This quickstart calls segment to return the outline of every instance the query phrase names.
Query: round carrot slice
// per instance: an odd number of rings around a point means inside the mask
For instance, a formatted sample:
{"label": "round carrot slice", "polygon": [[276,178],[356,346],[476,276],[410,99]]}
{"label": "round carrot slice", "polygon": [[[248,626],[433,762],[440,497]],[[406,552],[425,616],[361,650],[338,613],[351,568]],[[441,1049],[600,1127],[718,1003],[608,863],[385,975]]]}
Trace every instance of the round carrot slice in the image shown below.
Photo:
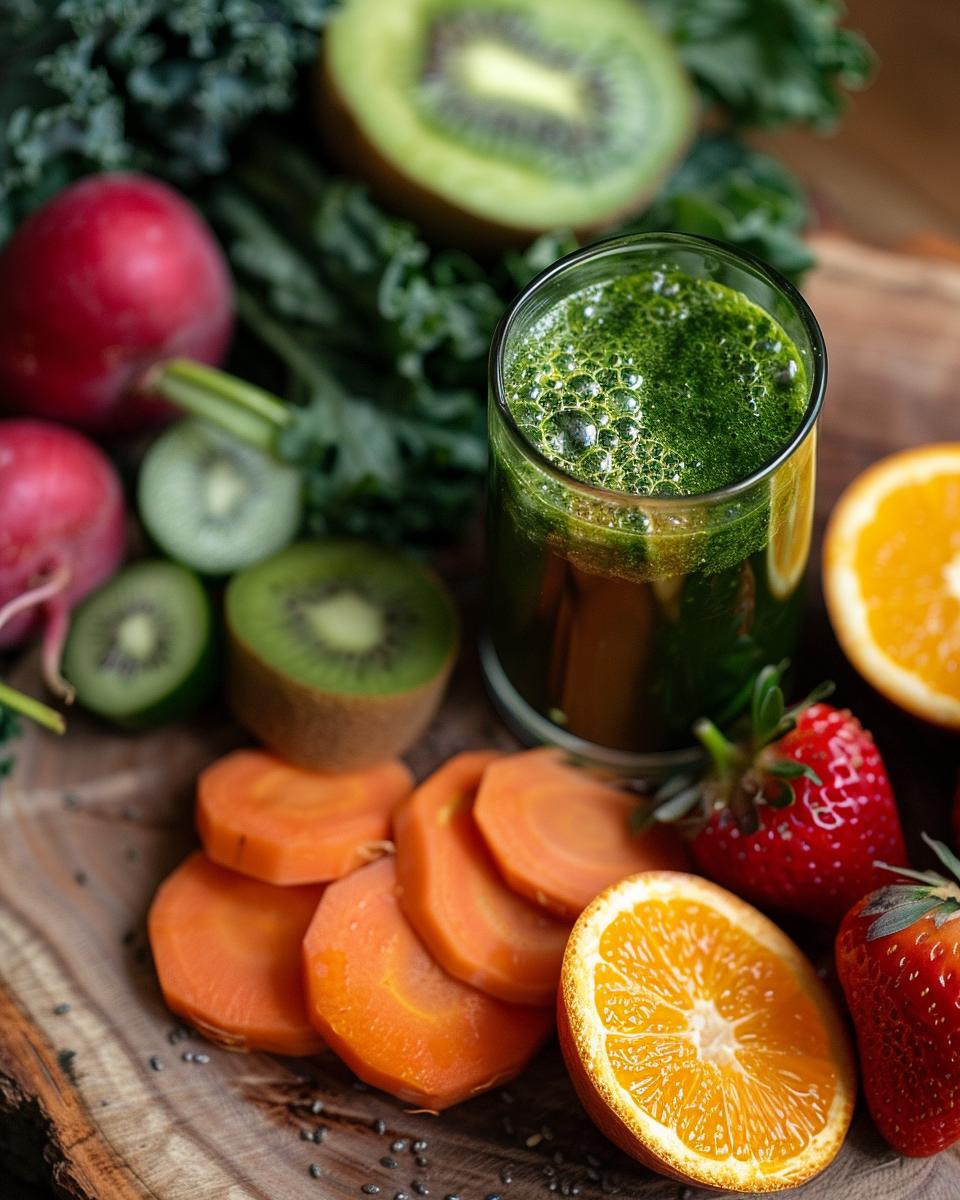
{"label": "round carrot slice", "polygon": [[398,893],[401,909],[437,961],[455,977],[491,995],[516,1004],[553,1004],[569,928],[511,890],[500,876],[472,818],[472,804],[484,770],[501,755],[486,751],[463,753],[452,758],[424,782],[397,811],[394,820]]}
{"label": "round carrot slice", "polygon": [[301,950],[302,939],[323,893],[322,886],[278,887],[229,872],[196,851],[162,883],[151,906],[148,922],[149,939],[162,991],[168,1007],[209,1038],[229,1049],[302,1055],[320,1052],[324,1044],[308,1019],[304,995]]}
{"label": "round carrot slice", "polygon": [[775,1191],[801,1184],[826,1167],[843,1144],[857,1091],[853,1059],[845,1027],[830,996],[809,961],[778,927],[747,903],[709,881],[685,873],[653,871],[625,879],[596,897],[575,925],[564,960],[558,1013],[561,1047],[575,1087],[591,1117],[613,1142],[651,1168],[686,1182],[738,1193]]}
{"label": "round carrot slice", "polygon": [[630,820],[637,798],[569,762],[561,751],[544,747],[505,757],[490,765],[483,775],[474,807],[475,821],[501,873],[512,888],[558,916],[573,920],[601,890],[624,876],[646,869],[684,870],[690,866],[686,851],[676,832],[661,825],[642,835],[631,834]]}
{"label": "round carrot slice", "polygon": [[418,1107],[440,1110],[493,1087],[518,1073],[551,1031],[555,1021],[550,1009],[509,1005],[472,988],[447,974],[432,958],[399,909],[396,893],[396,870],[392,857],[386,857],[341,879],[328,888],[307,933],[304,951],[310,1017],[327,1043],[362,1080]]}
{"label": "round carrot slice", "polygon": [[225,756],[207,768],[199,777],[196,816],[198,829],[206,854],[214,861],[233,870],[270,883],[286,885],[322,882],[337,878],[374,857],[389,836],[392,810],[411,793],[414,781],[406,765],[392,760],[371,768],[346,774],[325,774],[292,766],[261,750],[240,750]]}

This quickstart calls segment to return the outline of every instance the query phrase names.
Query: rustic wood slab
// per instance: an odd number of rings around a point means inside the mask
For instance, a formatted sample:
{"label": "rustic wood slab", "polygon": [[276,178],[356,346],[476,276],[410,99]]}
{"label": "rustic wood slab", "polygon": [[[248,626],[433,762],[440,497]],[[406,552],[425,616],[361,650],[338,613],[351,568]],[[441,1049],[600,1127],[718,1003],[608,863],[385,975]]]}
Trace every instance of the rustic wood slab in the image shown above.
{"label": "rustic wood slab", "polygon": [[[0,792],[0,1199],[16,1195],[12,1175],[33,1172],[75,1200],[331,1200],[360,1197],[363,1185],[377,1185],[384,1200],[396,1195],[516,1200],[573,1194],[588,1200],[617,1193],[640,1200],[687,1200],[708,1195],[648,1173],[605,1143],[579,1109],[555,1048],[547,1048],[518,1083],[438,1117],[412,1114],[383,1094],[361,1088],[333,1057],[290,1062],[262,1055],[232,1055],[185,1034],[162,1005],[145,942],[144,916],[156,884],[193,843],[190,800],[198,768],[238,740],[237,730],[215,713],[203,723],[135,738],[120,736],[78,715],[64,743],[30,732],[17,745],[18,769]],[[821,238],[822,265],[807,290],[825,328],[831,356],[831,380],[822,441],[819,529],[843,485],[870,461],[897,446],[960,436],[960,270]],[[890,766],[914,850],[922,827],[944,835],[949,792],[958,757],[956,741],[900,716],[856,678],[837,651],[815,586],[806,646],[800,657],[804,683],[827,673],[838,679],[841,696],[873,727]],[[804,1200],[955,1200],[960,1193],[960,1154],[904,1161],[885,1147],[862,1112],[842,1153],[829,1170],[802,1190]],[[441,718],[412,758],[419,773],[455,749],[509,741],[482,698],[472,662],[466,661]],[[464,592],[475,587],[476,563],[459,568]],[[209,1063],[183,1061],[190,1051],[210,1054]],[[418,1159],[411,1140],[426,1140]]]}

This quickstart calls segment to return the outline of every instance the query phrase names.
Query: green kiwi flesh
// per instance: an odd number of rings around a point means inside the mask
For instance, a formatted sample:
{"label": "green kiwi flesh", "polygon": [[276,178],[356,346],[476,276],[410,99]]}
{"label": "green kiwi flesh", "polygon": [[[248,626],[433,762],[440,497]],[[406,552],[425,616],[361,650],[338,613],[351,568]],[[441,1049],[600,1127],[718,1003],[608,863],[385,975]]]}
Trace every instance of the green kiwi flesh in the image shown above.
{"label": "green kiwi flesh", "polygon": [[233,577],[224,598],[229,640],[228,696],[236,717],[255,735],[288,761],[318,770],[341,771],[356,769],[404,753],[429,723],[441,699],[458,645],[457,615],[450,595],[430,571],[393,551],[356,541],[326,540],[298,543]]}
{"label": "green kiwi flesh", "polygon": [[170,427],[150,447],[141,466],[138,485],[138,507],[146,529],[163,553],[201,573],[212,576],[229,574],[276,552],[295,538],[302,519],[302,480],[297,469],[277,463],[267,455],[203,421],[190,418]]}
{"label": "green kiwi flesh", "polygon": [[332,15],[325,37],[320,119],[333,154],[366,177],[380,197],[447,241],[456,237],[468,244],[515,240],[555,228],[595,231],[642,207],[686,146],[695,127],[696,107],[691,85],[673,47],[661,36],[637,0],[594,0],[581,4],[541,0],[350,0]]}
{"label": "green kiwi flesh", "polygon": [[147,728],[187,715],[207,698],[214,682],[216,661],[213,616],[209,598],[197,577],[183,566],[158,559],[130,564],[82,602],[73,615],[63,661],[64,674],[75,687],[79,704],[120,726],[133,729]]}

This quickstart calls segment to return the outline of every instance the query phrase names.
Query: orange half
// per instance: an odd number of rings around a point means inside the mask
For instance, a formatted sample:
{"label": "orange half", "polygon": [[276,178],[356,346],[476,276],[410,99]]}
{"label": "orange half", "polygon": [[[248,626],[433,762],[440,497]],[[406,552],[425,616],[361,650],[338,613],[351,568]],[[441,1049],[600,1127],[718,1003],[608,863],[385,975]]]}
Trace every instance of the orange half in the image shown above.
{"label": "orange half", "polygon": [[947,728],[960,728],[960,443],[944,443],[901,452],[881,461],[861,475],[841,497],[830,519],[824,546],[824,590],[831,621],[843,649],[855,667],[879,691],[911,713]]}
{"label": "orange half", "polygon": [[560,1041],[574,1084],[590,1116],[615,1144],[650,1167],[687,1183],[747,1192],[773,1191],[799,1185],[825,1168],[840,1149],[850,1122],[855,1095],[855,1076],[850,1046],[837,1011],[808,960],[776,925],[748,904],[711,882],[684,873],[653,871],[627,878],[596,897],[575,925],[564,959],[559,1007]]}

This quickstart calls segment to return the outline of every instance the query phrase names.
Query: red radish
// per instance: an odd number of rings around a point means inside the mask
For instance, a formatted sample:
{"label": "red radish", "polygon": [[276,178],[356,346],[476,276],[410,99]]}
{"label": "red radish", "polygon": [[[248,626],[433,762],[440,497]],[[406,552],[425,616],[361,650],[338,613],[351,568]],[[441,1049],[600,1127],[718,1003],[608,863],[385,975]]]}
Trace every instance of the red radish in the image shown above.
{"label": "red radish", "polygon": [[123,555],[125,536],[125,509],[119,476],[103,452],[83,435],[51,423],[28,419],[0,420],[0,649],[20,645],[42,630],[44,678],[52,691],[69,702],[73,691],[60,674],[60,659],[72,605],[115,571]]}
{"label": "red radish", "polygon": [[146,369],[161,358],[182,357],[217,365],[226,352],[233,324],[233,290],[224,258],[211,232],[196,211],[175,191],[150,177],[116,172],[88,178],[64,189],[23,223],[0,254],[0,405],[18,413],[51,418],[100,432],[133,431],[168,420],[175,412],[160,397],[136,389]]}

